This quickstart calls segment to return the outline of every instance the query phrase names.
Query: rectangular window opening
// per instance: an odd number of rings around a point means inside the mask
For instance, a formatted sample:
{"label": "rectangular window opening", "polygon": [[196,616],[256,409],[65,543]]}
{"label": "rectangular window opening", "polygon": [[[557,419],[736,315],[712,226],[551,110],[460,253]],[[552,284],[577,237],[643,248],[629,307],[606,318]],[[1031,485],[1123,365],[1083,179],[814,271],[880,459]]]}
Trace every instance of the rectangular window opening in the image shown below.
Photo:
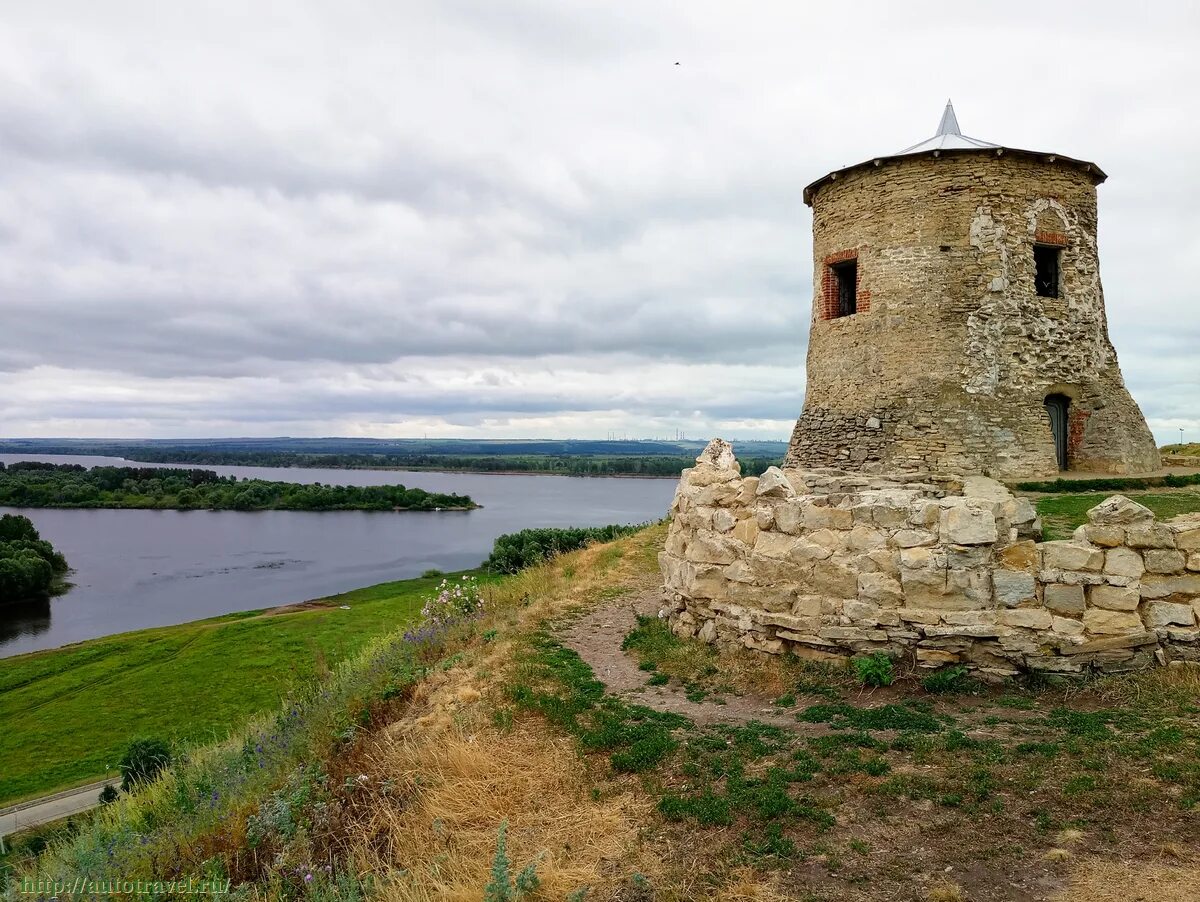
{"label": "rectangular window opening", "polygon": [[831,265],[831,269],[836,280],[837,286],[837,318],[852,315],[857,312],[857,259],[852,259]]}
{"label": "rectangular window opening", "polygon": [[1036,294],[1041,297],[1056,298],[1060,297],[1060,261],[1062,248],[1056,246],[1035,244],[1034,249]]}

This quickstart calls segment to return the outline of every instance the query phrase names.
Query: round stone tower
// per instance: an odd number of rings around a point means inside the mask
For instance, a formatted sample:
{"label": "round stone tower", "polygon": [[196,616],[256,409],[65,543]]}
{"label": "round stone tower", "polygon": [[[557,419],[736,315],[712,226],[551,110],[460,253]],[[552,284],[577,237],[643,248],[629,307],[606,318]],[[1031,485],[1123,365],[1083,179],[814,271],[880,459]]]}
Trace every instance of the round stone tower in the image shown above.
{"label": "round stone tower", "polygon": [[813,208],[814,296],[804,409],[793,434],[785,465],[871,471],[932,470],[1007,478],[1052,476],[1064,469],[1126,474],[1146,473],[1160,467],[1156,445],[1139,408],[1125,388],[1107,328],[1097,249],[1097,187],[1107,176],[1094,164],[1058,155],[1010,148],[963,136],[948,103],[936,136],[911,148],[830,173],[805,188],[804,199]]}

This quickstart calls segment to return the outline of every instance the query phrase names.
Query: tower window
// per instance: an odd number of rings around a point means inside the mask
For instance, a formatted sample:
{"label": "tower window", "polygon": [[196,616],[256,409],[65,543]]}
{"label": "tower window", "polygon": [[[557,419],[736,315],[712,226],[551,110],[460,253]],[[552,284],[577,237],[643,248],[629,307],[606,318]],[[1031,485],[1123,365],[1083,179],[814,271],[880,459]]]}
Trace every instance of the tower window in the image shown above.
{"label": "tower window", "polygon": [[1060,297],[1060,274],[1061,248],[1048,245],[1034,244],[1035,276],[1036,294],[1041,297],[1056,298]]}
{"label": "tower window", "polygon": [[836,317],[842,317],[852,315],[857,312],[857,259],[851,259],[842,262],[831,264],[831,269],[836,282],[837,296],[837,308]]}

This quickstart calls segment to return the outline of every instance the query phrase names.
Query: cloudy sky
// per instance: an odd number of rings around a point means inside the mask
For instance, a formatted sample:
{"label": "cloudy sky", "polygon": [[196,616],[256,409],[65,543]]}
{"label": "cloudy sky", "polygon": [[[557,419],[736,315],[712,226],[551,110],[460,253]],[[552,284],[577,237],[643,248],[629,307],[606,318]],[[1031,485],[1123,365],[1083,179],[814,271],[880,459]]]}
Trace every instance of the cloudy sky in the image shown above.
{"label": "cloudy sky", "polygon": [[786,438],[801,407],[811,281],[810,219],[801,188],[825,171],[928,138],[951,95],[966,134],[1096,160],[1111,176],[1100,189],[1102,265],[1112,333],[1127,381],[1160,440],[1200,439],[1200,20],[1195,3],[900,3],[581,2],[544,0],[136,3],[0,0],[0,435],[97,437],[254,435],[647,437],[675,435]]}

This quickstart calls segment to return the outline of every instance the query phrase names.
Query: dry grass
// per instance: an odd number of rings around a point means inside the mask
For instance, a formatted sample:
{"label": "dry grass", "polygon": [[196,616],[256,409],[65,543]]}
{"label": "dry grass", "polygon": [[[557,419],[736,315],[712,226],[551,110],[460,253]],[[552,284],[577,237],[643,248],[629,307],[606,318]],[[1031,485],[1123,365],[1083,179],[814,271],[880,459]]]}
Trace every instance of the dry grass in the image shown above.
{"label": "dry grass", "polygon": [[966,902],[967,897],[962,888],[958,885],[948,880],[942,879],[929,888],[926,894],[926,902]]}
{"label": "dry grass", "polygon": [[1200,866],[1173,861],[1131,862],[1091,859],[1080,864],[1071,876],[1068,888],[1053,897],[1053,902],[1195,902],[1200,896]]}
{"label": "dry grass", "polygon": [[405,871],[385,885],[380,896],[396,902],[423,900],[478,900],[489,875],[499,824],[508,822],[508,850],[513,874],[533,860],[546,898],[561,898],[583,886],[607,887],[630,873],[629,864],[637,857],[638,825],[650,816],[650,803],[627,792],[596,800],[590,794],[586,768],[570,742],[521,727],[508,734],[489,728],[467,730],[453,726],[442,730],[423,729],[381,744],[377,752],[375,776],[392,780],[408,804],[377,806],[365,832],[373,840],[359,849],[360,865],[377,873]]}

